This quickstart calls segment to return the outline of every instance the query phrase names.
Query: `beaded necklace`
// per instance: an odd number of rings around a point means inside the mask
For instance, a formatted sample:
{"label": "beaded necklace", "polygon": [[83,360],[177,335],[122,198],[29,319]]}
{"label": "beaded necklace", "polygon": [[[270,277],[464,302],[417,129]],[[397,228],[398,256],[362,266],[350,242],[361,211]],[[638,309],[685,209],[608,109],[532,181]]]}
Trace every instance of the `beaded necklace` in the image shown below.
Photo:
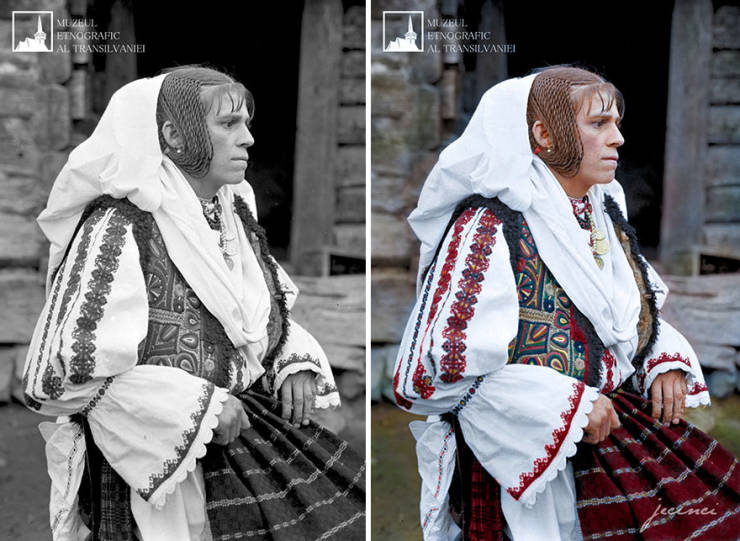
{"label": "beaded necklace", "polygon": [[609,252],[609,244],[605,233],[597,227],[593,217],[593,210],[591,204],[587,195],[581,199],[569,197],[570,202],[575,216],[581,228],[589,231],[590,235],[590,240],[589,242],[593,256],[600,269],[605,265],[602,256]]}
{"label": "beaded necklace", "polygon": [[221,219],[222,213],[222,209],[219,201],[218,196],[214,196],[211,200],[199,198],[205,219],[212,230],[219,232],[219,247],[226,263],[229,269],[233,271],[234,263],[233,256],[236,256],[236,249],[232,250],[230,249],[235,239],[235,235],[227,236],[226,232]]}

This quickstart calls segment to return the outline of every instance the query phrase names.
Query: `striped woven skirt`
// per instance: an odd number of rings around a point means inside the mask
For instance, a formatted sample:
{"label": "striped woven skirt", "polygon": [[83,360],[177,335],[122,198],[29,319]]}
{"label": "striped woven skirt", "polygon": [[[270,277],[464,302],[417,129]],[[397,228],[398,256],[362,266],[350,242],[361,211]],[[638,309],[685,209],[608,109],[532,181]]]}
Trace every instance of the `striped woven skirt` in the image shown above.
{"label": "striped woven skirt", "polygon": [[736,458],[715,440],[684,420],[677,424],[663,425],[651,416],[651,403],[638,396],[620,390],[609,395],[622,425],[598,445],[580,445],[573,462],[578,501],[577,506],[584,540],[607,539],[611,541],[638,540],[735,540],[740,538],[740,474]]}
{"label": "striped woven skirt", "polygon": [[238,439],[227,446],[210,445],[202,462],[206,489],[207,512],[214,541],[237,539],[308,540],[330,539],[353,540],[365,539],[365,466],[361,457],[348,447],[347,443],[316,423],[297,428],[280,417],[280,402],[249,391],[240,396],[252,426]]}

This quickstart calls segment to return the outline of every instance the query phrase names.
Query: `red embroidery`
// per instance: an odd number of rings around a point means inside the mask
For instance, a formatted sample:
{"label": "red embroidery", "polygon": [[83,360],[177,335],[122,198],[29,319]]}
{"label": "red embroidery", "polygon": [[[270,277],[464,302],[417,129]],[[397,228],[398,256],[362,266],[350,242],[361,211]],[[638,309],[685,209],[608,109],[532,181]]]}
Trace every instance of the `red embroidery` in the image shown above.
{"label": "red embroidery", "polygon": [[456,300],[451,307],[451,315],[447,320],[447,325],[442,334],[446,340],[442,346],[445,352],[440,361],[442,373],[440,377],[444,382],[451,383],[461,380],[466,364],[465,350],[466,330],[469,320],[474,316],[477,297],[481,290],[485,272],[490,264],[489,257],[495,242],[496,227],[502,223],[490,209],[486,209],[481,215],[470,249],[470,253],[466,256],[466,267],[462,273],[462,277],[458,283],[459,290],[455,295]]}
{"label": "red embroidery", "polygon": [[[451,280],[451,276],[457,260],[459,246],[462,239],[462,234],[466,224],[470,221],[477,212],[477,208],[467,208],[456,221],[454,225],[452,238],[448,246],[446,258],[441,270],[436,289],[434,293],[424,332],[420,343],[424,344],[427,334],[436,315],[439,303],[449,287]],[[422,356],[425,348],[420,348],[417,360],[417,365],[412,378],[414,385],[413,389],[424,399],[428,399],[433,395],[435,388],[432,384],[432,379],[426,372],[422,362]],[[430,350],[433,346],[433,339],[428,346]]]}
{"label": "red embroidery", "polygon": [[703,383],[697,382],[689,389],[688,393],[689,395],[693,395],[698,394],[702,392],[708,391],[708,390],[707,386]]}
{"label": "red embroidery", "polygon": [[403,407],[407,409],[411,409],[412,403],[399,394],[397,390],[398,389],[400,372],[400,364],[399,368],[396,372],[393,379],[393,390],[394,396],[398,405]]}
{"label": "red embroidery", "polygon": [[673,355],[669,355],[663,351],[660,356],[656,358],[652,358],[647,361],[646,368],[646,372],[649,372],[658,365],[667,362],[681,362],[691,369],[691,365],[688,358],[682,356],[678,353],[674,353]]}
{"label": "red embroidery", "polygon": [[468,208],[457,220],[454,225],[452,240],[448,246],[446,259],[443,265],[435,292],[433,298],[428,317],[428,324],[433,320],[436,314],[439,303],[449,287],[451,279],[451,275],[457,261],[459,245],[462,239],[462,233],[466,224],[469,223],[477,211],[477,208]]}
{"label": "red embroidery", "polygon": [[418,362],[412,378],[413,384],[413,390],[423,399],[427,399],[431,397],[435,390],[435,388],[432,384],[432,379],[425,371],[422,363]]}
{"label": "red embroidery", "polygon": [[606,379],[604,387],[601,392],[605,394],[614,390],[615,386],[612,381],[614,376],[613,369],[616,366],[617,362],[613,355],[608,348],[603,351],[602,360],[607,370],[606,375]]}
{"label": "red embroidery", "polygon": [[553,439],[553,443],[545,446],[546,456],[541,458],[535,459],[533,471],[522,473],[519,478],[519,486],[507,488],[507,491],[511,496],[518,500],[523,493],[546,468],[551,464],[558,452],[570,428],[572,420],[579,404],[584,391],[584,383],[579,381],[573,384],[574,393],[568,398],[570,406],[568,410],[561,413],[560,417],[564,423],[559,429],[555,429],[552,434]]}

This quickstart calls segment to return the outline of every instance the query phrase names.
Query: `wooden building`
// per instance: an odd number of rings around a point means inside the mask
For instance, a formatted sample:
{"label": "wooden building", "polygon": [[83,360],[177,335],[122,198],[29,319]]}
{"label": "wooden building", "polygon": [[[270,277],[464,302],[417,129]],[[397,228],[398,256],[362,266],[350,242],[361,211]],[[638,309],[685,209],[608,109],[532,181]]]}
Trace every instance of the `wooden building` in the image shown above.
{"label": "wooden building", "polygon": [[[191,8],[173,0],[154,3],[131,0],[8,0],[0,3],[0,186],[0,304],[0,403],[8,401],[12,380],[20,375],[32,331],[42,307],[48,245],[34,221],[44,206],[52,184],[71,150],[91,133],[113,92],[136,78],[155,75],[162,69],[185,64],[206,64],[232,74],[254,94],[256,106],[252,129],[256,142],[251,149],[247,176],[256,191],[261,224],[266,228],[275,255],[297,276],[305,291],[296,314],[312,321],[300,321],[321,339],[337,370],[338,384],[351,407],[345,409],[352,430],[364,439],[364,277],[346,277],[330,282],[305,277],[364,270],[365,172],[364,120],[365,102],[365,8],[363,0],[309,0],[285,3],[241,2]],[[84,47],[61,52],[58,35],[53,53],[11,53],[13,10],[52,11],[57,31],[71,30],[119,32],[116,42],[144,46],[135,54],[100,52]],[[62,20],[76,20],[87,26],[60,28]],[[102,42],[82,39],[73,43],[89,46]],[[342,323],[342,332],[330,332],[331,324]],[[37,20],[23,22],[34,34]]]}
{"label": "wooden building", "polygon": [[[394,362],[398,343],[413,302],[418,245],[406,221],[421,188],[441,149],[463,131],[483,92],[501,80],[547,65],[573,63],[600,72],[623,92],[627,105],[623,127],[626,143],[620,150],[621,165],[616,174],[626,191],[631,223],[637,228],[645,252],[654,262],[659,257],[666,274],[697,274],[701,270],[738,270],[740,261],[740,9],[735,2],[720,0],[678,0],[674,2],[626,2],[612,6],[582,2],[520,2],[500,0],[415,0],[413,9],[423,10],[428,31],[442,30],[438,21],[458,21],[458,30],[491,32],[490,42],[506,46],[506,53],[493,54],[429,50],[422,53],[383,52],[382,33],[383,12],[412,9],[401,0],[378,0],[372,3],[372,100],[371,123],[372,151],[372,318],[373,368],[376,381],[388,381],[383,373]],[[731,333],[736,312],[722,312],[723,329]],[[724,350],[725,357],[740,345],[735,334]],[[476,45],[470,39],[456,44]],[[731,275],[725,282],[739,284]]]}

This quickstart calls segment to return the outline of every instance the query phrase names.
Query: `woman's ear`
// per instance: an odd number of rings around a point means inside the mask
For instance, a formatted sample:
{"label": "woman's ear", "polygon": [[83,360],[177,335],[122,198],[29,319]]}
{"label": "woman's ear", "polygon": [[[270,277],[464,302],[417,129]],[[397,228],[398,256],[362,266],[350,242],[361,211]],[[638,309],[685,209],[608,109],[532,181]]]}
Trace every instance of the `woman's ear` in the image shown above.
{"label": "woman's ear", "polygon": [[184,145],[184,141],[182,136],[175,126],[171,121],[167,120],[163,123],[161,131],[168,148],[173,149],[177,152],[178,150],[182,152]]}
{"label": "woman's ear", "polygon": [[543,122],[537,119],[532,126],[532,133],[534,138],[538,145],[544,149],[548,149],[552,147],[552,142],[549,133],[546,128]]}

